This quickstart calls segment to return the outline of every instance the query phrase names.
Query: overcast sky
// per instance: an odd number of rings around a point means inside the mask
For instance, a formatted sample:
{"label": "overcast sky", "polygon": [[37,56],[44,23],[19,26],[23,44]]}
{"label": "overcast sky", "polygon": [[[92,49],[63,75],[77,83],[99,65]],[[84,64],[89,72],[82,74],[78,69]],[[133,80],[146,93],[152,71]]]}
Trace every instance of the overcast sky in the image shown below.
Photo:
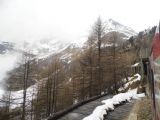
{"label": "overcast sky", "polygon": [[5,40],[9,41],[18,42],[26,40],[30,41],[48,38],[53,38],[59,40],[68,40],[72,41],[75,40],[79,40],[82,38],[86,37],[92,25],[95,21],[98,16],[100,16],[105,20],[111,18],[123,24],[132,28],[137,32],[149,27],[157,24],[160,18],[160,13],[159,15],[160,7],[160,0],[0,0],[0,40]]}

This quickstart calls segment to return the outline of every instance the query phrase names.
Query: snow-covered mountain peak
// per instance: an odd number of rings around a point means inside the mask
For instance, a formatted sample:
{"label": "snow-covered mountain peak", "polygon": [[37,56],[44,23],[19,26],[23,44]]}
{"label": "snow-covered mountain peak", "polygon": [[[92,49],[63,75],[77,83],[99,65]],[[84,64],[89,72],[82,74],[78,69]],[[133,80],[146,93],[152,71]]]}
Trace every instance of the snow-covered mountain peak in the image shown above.
{"label": "snow-covered mountain peak", "polygon": [[120,23],[112,19],[108,19],[108,23],[112,23],[111,24],[116,26],[117,25],[122,26]]}
{"label": "snow-covered mountain peak", "polygon": [[137,34],[132,28],[125,26],[116,21],[112,19],[108,19],[105,23],[106,27],[106,32],[110,32],[115,31],[125,34],[128,38],[129,37],[133,36]]}

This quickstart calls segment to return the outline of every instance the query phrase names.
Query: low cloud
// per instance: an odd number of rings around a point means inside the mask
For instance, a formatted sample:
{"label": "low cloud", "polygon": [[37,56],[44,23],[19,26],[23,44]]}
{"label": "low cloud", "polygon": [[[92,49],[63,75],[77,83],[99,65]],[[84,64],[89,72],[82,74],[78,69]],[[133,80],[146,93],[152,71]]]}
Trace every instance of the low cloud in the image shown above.
{"label": "low cloud", "polygon": [[[159,19],[155,12],[159,10],[159,0],[140,0],[142,1],[136,0],[131,1],[125,0],[121,1],[113,0],[71,0],[0,0],[0,40],[4,40],[9,41],[20,43],[24,41],[28,41],[30,42],[42,39],[48,38],[55,38],[60,40],[69,41],[77,41],[82,38],[87,37],[89,30],[96,19],[100,15],[106,20],[112,18],[121,23],[132,28],[137,31],[138,30],[142,30],[157,23]],[[143,5],[145,2],[145,6]]]}
{"label": "low cloud", "polygon": [[1,97],[4,91],[3,92],[5,82],[4,79],[7,78],[7,72],[11,70],[15,67],[18,60],[19,54],[17,53],[9,52],[11,53],[1,54],[0,55],[0,64],[1,68],[0,73],[0,97]]}

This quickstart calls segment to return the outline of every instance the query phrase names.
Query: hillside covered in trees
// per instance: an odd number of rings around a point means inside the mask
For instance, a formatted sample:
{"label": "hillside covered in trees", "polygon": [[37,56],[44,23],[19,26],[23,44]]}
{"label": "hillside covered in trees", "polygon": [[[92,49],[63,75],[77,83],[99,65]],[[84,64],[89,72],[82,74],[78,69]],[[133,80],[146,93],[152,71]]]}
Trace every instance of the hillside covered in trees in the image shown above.
{"label": "hillside covered in trees", "polygon": [[[8,73],[9,76],[6,80],[6,91],[2,98],[0,98],[0,102],[2,102],[0,109],[0,120],[19,120],[17,119],[25,120],[39,120],[44,119],[48,117],[52,114],[59,112],[76,104],[89,99],[96,96],[107,94],[116,94],[120,92],[118,88],[124,88],[124,84],[128,81],[128,77],[134,75],[137,71],[131,66],[140,61],[140,52],[146,48],[151,49],[151,42],[155,31],[155,27],[148,29],[137,34],[130,28],[123,26],[119,23],[113,20],[109,20],[112,25],[111,27],[99,17],[95,22],[90,31],[88,38],[85,42],[81,47],[74,44],[70,44],[64,49],[58,52],[53,53],[46,57],[38,57],[32,53],[32,50],[27,48],[20,52],[23,53],[20,61],[17,66],[13,70]],[[130,88],[125,88],[122,92]],[[127,81],[124,81],[125,78]]]}

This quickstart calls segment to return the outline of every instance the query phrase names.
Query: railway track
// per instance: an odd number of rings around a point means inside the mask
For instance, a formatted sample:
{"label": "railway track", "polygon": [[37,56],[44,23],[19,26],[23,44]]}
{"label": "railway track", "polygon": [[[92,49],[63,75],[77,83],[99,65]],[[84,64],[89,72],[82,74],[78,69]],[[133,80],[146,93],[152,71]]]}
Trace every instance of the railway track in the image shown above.
{"label": "railway track", "polygon": [[104,100],[111,98],[113,96],[108,95],[110,96],[105,96],[100,98],[96,100],[83,105],[84,106],[81,106],[67,114],[62,117],[56,120],[81,120],[85,117],[86,117],[91,114],[96,107],[100,105],[102,105],[101,101]]}
{"label": "railway track", "polygon": [[128,117],[134,105],[135,101],[135,100],[132,101],[119,106],[117,108],[116,107],[114,111],[108,113],[107,116],[105,116],[104,120],[123,120]]}

